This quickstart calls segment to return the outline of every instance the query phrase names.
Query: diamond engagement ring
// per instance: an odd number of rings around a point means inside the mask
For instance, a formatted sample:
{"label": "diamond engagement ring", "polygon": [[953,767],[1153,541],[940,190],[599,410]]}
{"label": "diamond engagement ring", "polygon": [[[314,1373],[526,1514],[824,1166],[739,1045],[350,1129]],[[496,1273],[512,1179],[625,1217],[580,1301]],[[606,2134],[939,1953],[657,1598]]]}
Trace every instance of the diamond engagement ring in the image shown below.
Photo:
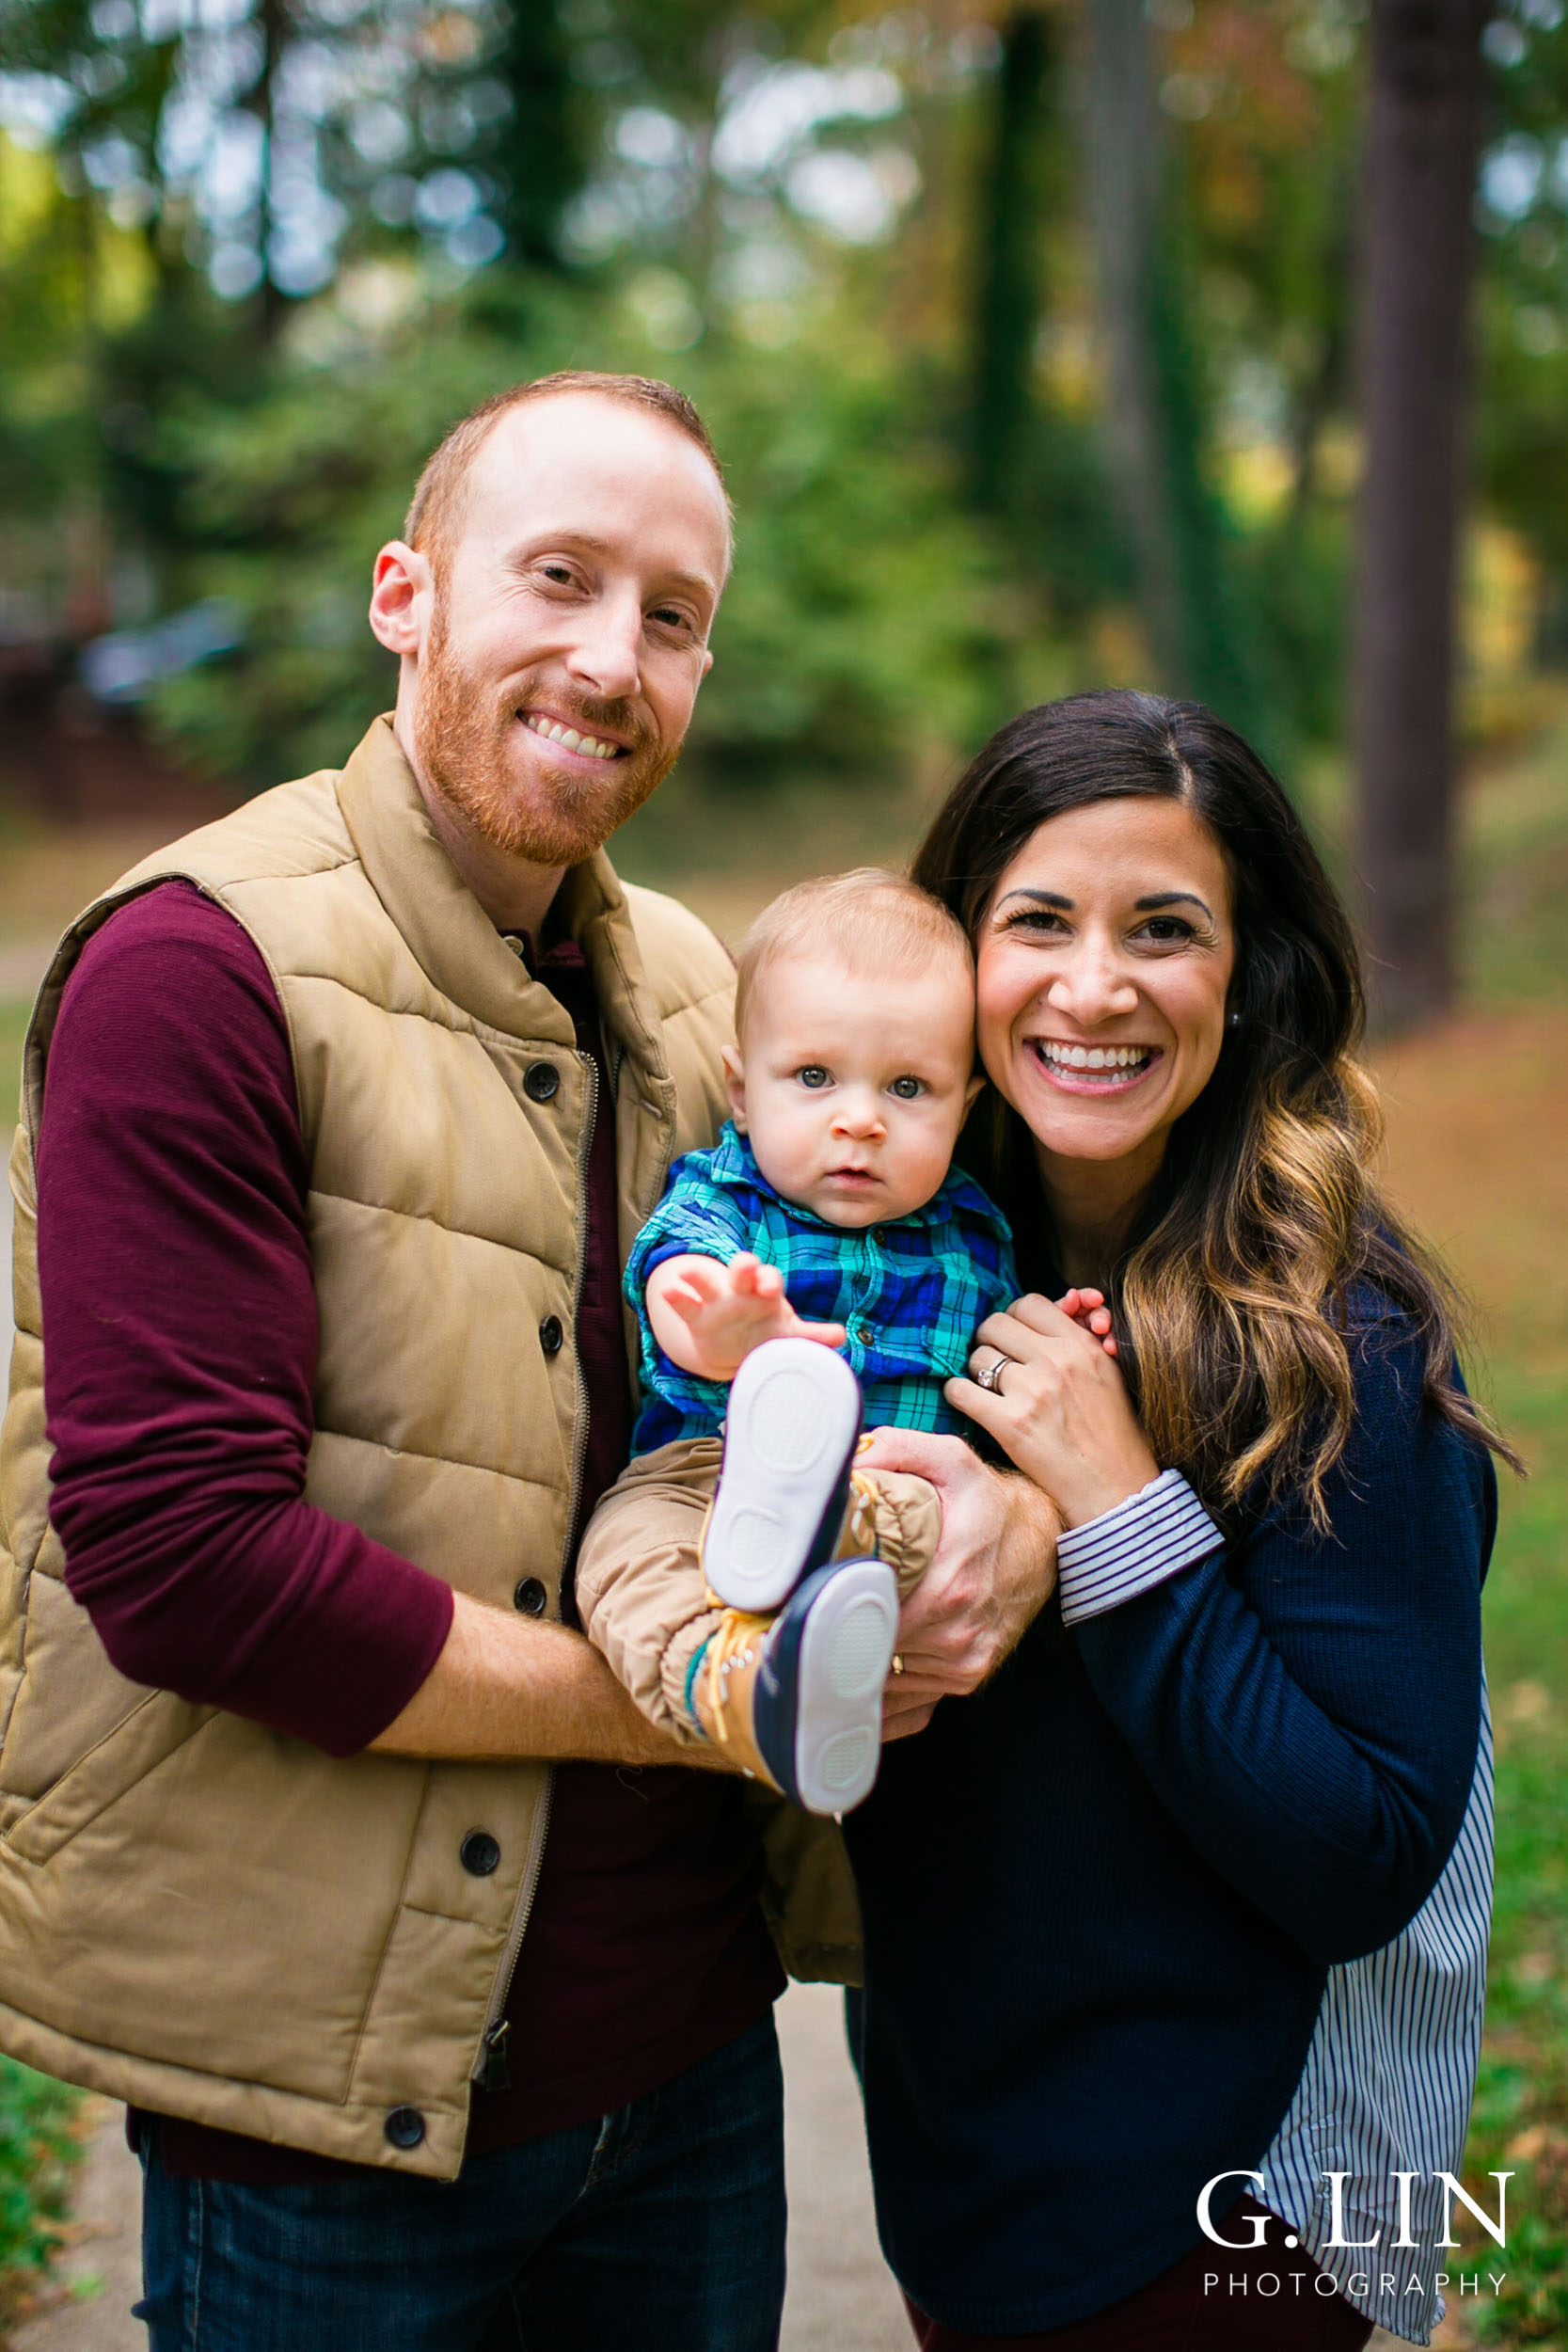
{"label": "diamond engagement ring", "polygon": [[1003,1394],[1000,1383],[1003,1369],[1015,1360],[1003,1354],[998,1354],[990,1363],[974,1375],[975,1382],[984,1389],[998,1395]]}

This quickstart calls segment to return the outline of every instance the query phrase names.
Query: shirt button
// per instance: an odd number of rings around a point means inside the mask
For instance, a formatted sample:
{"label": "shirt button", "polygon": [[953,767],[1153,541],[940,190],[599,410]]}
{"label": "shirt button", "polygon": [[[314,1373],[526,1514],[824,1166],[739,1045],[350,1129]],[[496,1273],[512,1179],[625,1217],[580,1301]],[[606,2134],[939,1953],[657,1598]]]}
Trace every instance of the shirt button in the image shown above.
{"label": "shirt button", "polygon": [[559,1090],[560,1081],[559,1073],[554,1065],[546,1061],[538,1061],[529,1066],[525,1073],[523,1082],[525,1093],[533,1103],[544,1104],[551,1101]]}
{"label": "shirt button", "polygon": [[494,1836],[481,1830],[473,1830],[466,1836],[460,1847],[460,1860],[465,1870],[475,1877],[486,1877],[494,1872],[500,1861],[500,1848]]}
{"label": "shirt button", "polygon": [[395,2108],[388,2113],[384,2125],[385,2136],[391,2145],[402,2150],[412,2150],[421,2143],[425,2136],[425,2122],[421,2114],[413,2106],[404,2106]]}
{"label": "shirt button", "polygon": [[550,1314],[540,1324],[538,1335],[543,1351],[547,1356],[553,1356],[560,1351],[563,1343],[564,1334],[563,1326],[558,1317]]}
{"label": "shirt button", "polygon": [[519,1581],[514,1592],[514,1605],[518,1612],[532,1616],[544,1614],[547,1600],[546,1589],[542,1581],[534,1577],[528,1577]]}

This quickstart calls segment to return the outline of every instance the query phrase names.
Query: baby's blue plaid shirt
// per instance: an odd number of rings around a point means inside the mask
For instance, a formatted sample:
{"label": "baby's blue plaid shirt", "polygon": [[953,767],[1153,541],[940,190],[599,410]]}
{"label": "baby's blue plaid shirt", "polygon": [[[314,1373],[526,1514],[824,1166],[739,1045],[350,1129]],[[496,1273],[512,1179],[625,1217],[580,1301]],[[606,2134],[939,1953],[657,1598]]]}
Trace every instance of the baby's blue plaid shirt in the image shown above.
{"label": "baby's blue plaid shirt", "polygon": [[745,1250],[782,1270],[788,1302],[804,1320],[842,1323],[849,1334],[842,1352],[862,1385],[866,1427],[881,1424],[970,1436],[974,1426],[946,1403],[942,1384],[965,1370],[979,1323],[1019,1295],[1010,1233],[1003,1215],[971,1179],[953,1172],[924,1208],[863,1231],[846,1231],[783,1199],[759,1170],[748,1141],[727,1123],[713,1152],[689,1153],[674,1165],[664,1198],[638,1236],[627,1263],[624,1287],[640,1323],[642,1407],[633,1437],[633,1453],[642,1454],[673,1440],[718,1435],[727,1407],[728,1385],[702,1379],[676,1367],[657,1345],[645,1312],[644,1287],[656,1265],[689,1252],[727,1263]]}

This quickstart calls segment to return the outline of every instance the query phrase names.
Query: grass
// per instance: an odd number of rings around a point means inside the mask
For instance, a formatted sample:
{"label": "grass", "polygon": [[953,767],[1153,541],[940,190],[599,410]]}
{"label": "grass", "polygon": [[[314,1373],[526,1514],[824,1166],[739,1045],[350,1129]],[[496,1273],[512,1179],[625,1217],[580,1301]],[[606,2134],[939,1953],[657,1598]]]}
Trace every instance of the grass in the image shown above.
{"label": "grass", "polygon": [[61,2240],[72,2174],[81,2146],[74,2128],[81,2094],[0,2057],[0,2328],[18,2312],[30,2286],[41,2278]]}
{"label": "grass", "polygon": [[1561,2345],[1568,2338],[1568,1823],[1561,1797],[1568,1773],[1568,1619],[1564,1538],[1568,1517],[1568,1375],[1511,1361],[1499,1366],[1498,1403],[1531,1458],[1531,1482],[1510,1494],[1485,1613],[1498,1738],[1497,1893],[1490,1971],[1486,2040],[1465,2166],[1471,2181],[1510,2169],[1509,2286],[1497,2305],[1475,2306],[1474,2324],[1481,2342],[1509,2345]]}

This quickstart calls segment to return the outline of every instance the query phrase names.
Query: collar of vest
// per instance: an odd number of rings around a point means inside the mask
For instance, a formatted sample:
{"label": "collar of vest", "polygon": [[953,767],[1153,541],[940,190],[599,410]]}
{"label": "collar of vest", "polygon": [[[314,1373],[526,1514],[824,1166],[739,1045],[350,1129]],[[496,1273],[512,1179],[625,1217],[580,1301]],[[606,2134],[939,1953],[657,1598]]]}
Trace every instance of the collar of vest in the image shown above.
{"label": "collar of vest", "polygon": [[[529,976],[457,872],[434,829],[416,778],[395,737],[389,714],[375,720],[342,771],[338,785],[340,806],[367,878],[409,949],[436,988],[470,1014],[511,1037],[574,1043],[571,1021],[548,990]],[[625,892],[603,850],[563,874],[554,911],[562,930],[581,946],[590,965],[603,1025],[660,1093],[671,1084],[660,1042],[648,1017],[647,985]]]}

